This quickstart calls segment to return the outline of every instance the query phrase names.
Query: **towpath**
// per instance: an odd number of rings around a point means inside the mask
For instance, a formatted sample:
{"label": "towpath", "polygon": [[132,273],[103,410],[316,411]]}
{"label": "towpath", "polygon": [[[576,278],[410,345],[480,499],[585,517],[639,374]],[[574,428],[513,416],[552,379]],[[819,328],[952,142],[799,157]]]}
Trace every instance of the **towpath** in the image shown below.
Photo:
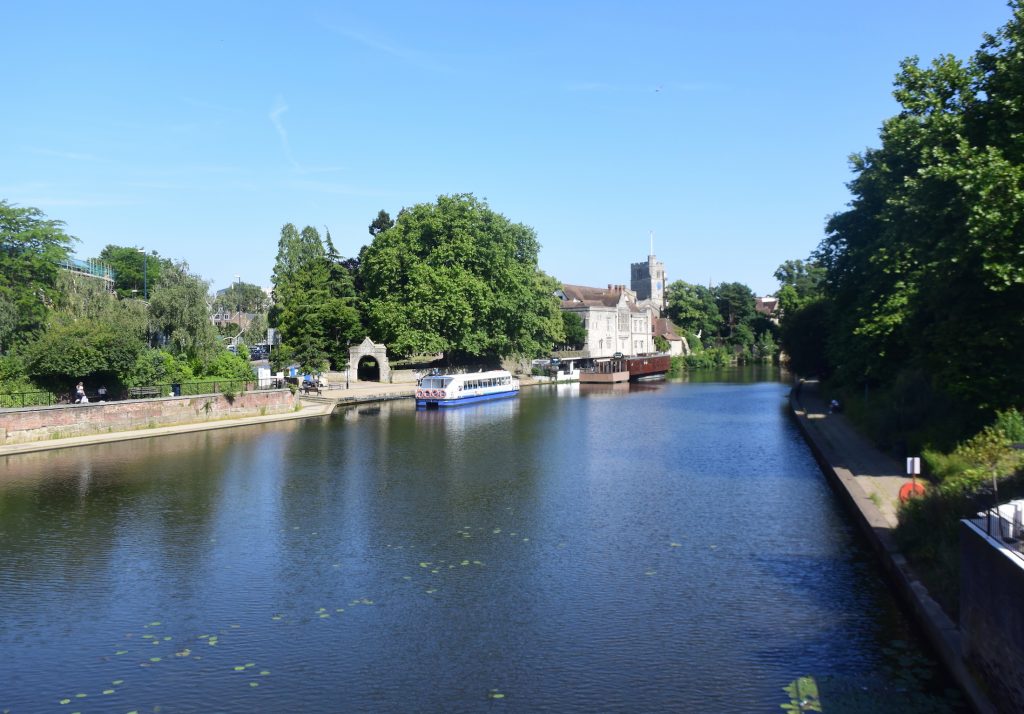
{"label": "towpath", "polygon": [[879,557],[881,563],[897,592],[902,596],[938,654],[967,697],[976,713],[988,714],[996,710],[971,675],[964,661],[960,634],[956,625],[931,597],[923,583],[919,580],[896,543],[893,532],[898,523],[899,489],[911,480],[902,474],[903,466],[881,452],[855,430],[842,414],[829,414],[826,401],[816,381],[806,381],[790,395],[792,410],[822,469]]}

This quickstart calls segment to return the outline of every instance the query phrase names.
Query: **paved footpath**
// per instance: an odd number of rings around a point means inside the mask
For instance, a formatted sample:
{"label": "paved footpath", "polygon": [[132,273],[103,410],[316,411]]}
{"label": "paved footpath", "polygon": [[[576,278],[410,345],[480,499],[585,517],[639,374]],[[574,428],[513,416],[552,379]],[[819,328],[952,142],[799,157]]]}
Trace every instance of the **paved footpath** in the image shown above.
{"label": "paved footpath", "polygon": [[213,421],[90,435],[0,446],[0,456],[10,455],[145,438],[266,423],[327,416],[339,405],[381,401],[411,397],[415,390],[415,384],[385,384],[373,382],[358,382],[346,387],[333,387],[324,390],[320,396],[299,397],[300,410],[280,414],[217,420]]}
{"label": "paved footpath", "polygon": [[903,466],[877,449],[873,444],[858,433],[843,415],[828,414],[827,404],[816,381],[805,381],[791,396],[791,407],[827,478],[833,484],[877,554],[892,584],[902,596],[938,654],[967,697],[976,712],[987,714],[996,710],[970,674],[963,660],[960,634],[956,625],[930,596],[924,584],[918,579],[896,543],[893,532],[898,523],[899,489],[911,480],[900,473]]}
{"label": "paved footpath", "polygon": [[847,475],[853,478],[866,497],[875,505],[884,521],[892,529],[898,525],[899,490],[911,480],[900,472],[905,472],[905,464],[901,464],[880,451],[869,441],[857,432],[843,415],[829,413],[826,399],[820,394],[818,382],[805,381],[795,396],[794,407],[799,417],[801,412],[806,415],[808,429],[813,431],[816,443],[826,459],[841,476]]}

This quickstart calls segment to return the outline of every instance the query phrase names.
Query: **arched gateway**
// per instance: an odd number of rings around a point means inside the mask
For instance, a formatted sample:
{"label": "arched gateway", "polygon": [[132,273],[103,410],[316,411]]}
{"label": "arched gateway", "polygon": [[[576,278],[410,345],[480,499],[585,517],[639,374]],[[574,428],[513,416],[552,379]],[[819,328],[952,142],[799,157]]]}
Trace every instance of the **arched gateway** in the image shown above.
{"label": "arched gateway", "polygon": [[349,357],[346,380],[350,383],[354,383],[360,380],[365,381],[377,381],[388,384],[391,380],[391,372],[386,352],[386,347],[382,344],[375,344],[367,337],[360,344],[349,349]]}

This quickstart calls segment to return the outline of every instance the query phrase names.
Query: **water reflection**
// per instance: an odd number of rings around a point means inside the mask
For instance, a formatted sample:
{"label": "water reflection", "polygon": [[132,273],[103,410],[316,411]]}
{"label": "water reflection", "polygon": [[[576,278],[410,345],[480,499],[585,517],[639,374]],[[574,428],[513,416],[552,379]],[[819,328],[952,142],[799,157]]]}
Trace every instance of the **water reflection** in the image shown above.
{"label": "water reflection", "polygon": [[891,667],[920,643],[892,601],[781,407],[786,388],[778,383],[664,383],[589,394],[585,385],[527,390],[517,399],[485,402],[451,410],[417,411],[411,400],[353,407],[326,418],[5,458],[0,493],[0,646],[7,654],[0,708],[35,711],[80,693],[95,710],[275,711],[472,711],[498,704],[522,711],[769,711],[789,700],[782,688],[802,675],[818,679],[828,712],[871,701],[870,711],[943,711],[949,703],[932,659],[916,665],[933,683],[906,683]]}

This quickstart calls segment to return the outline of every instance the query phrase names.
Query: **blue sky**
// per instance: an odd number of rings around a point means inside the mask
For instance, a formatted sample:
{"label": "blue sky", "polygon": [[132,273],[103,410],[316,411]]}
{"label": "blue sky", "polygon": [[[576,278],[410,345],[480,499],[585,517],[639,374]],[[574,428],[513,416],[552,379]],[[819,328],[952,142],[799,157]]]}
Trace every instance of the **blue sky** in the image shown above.
{"label": "blue sky", "polygon": [[847,205],[848,155],[878,144],[878,127],[897,110],[890,89],[901,58],[951,53],[965,59],[1010,16],[1004,0],[922,0],[671,2],[112,3],[18,1],[5,3],[0,65],[5,68],[0,130],[0,199],[42,210],[79,238],[78,258],[95,257],[107,243],[139,246],[187,263],[218,289],[235,278],[269,286],[280,228],[285,222],[329,228],[339,252],[349,257],[370,239],[366,228],[381,208],[391,212],[450,193],[472,192],[510,219],[534,227],[541,243],[540,266],[567,284],[629,283],[629,263],[646,259],[650,231],[671,280],[744,282],[760,295],[776,290],[773,272],[783,260],[806,257],[822,238],[825,218]]}

